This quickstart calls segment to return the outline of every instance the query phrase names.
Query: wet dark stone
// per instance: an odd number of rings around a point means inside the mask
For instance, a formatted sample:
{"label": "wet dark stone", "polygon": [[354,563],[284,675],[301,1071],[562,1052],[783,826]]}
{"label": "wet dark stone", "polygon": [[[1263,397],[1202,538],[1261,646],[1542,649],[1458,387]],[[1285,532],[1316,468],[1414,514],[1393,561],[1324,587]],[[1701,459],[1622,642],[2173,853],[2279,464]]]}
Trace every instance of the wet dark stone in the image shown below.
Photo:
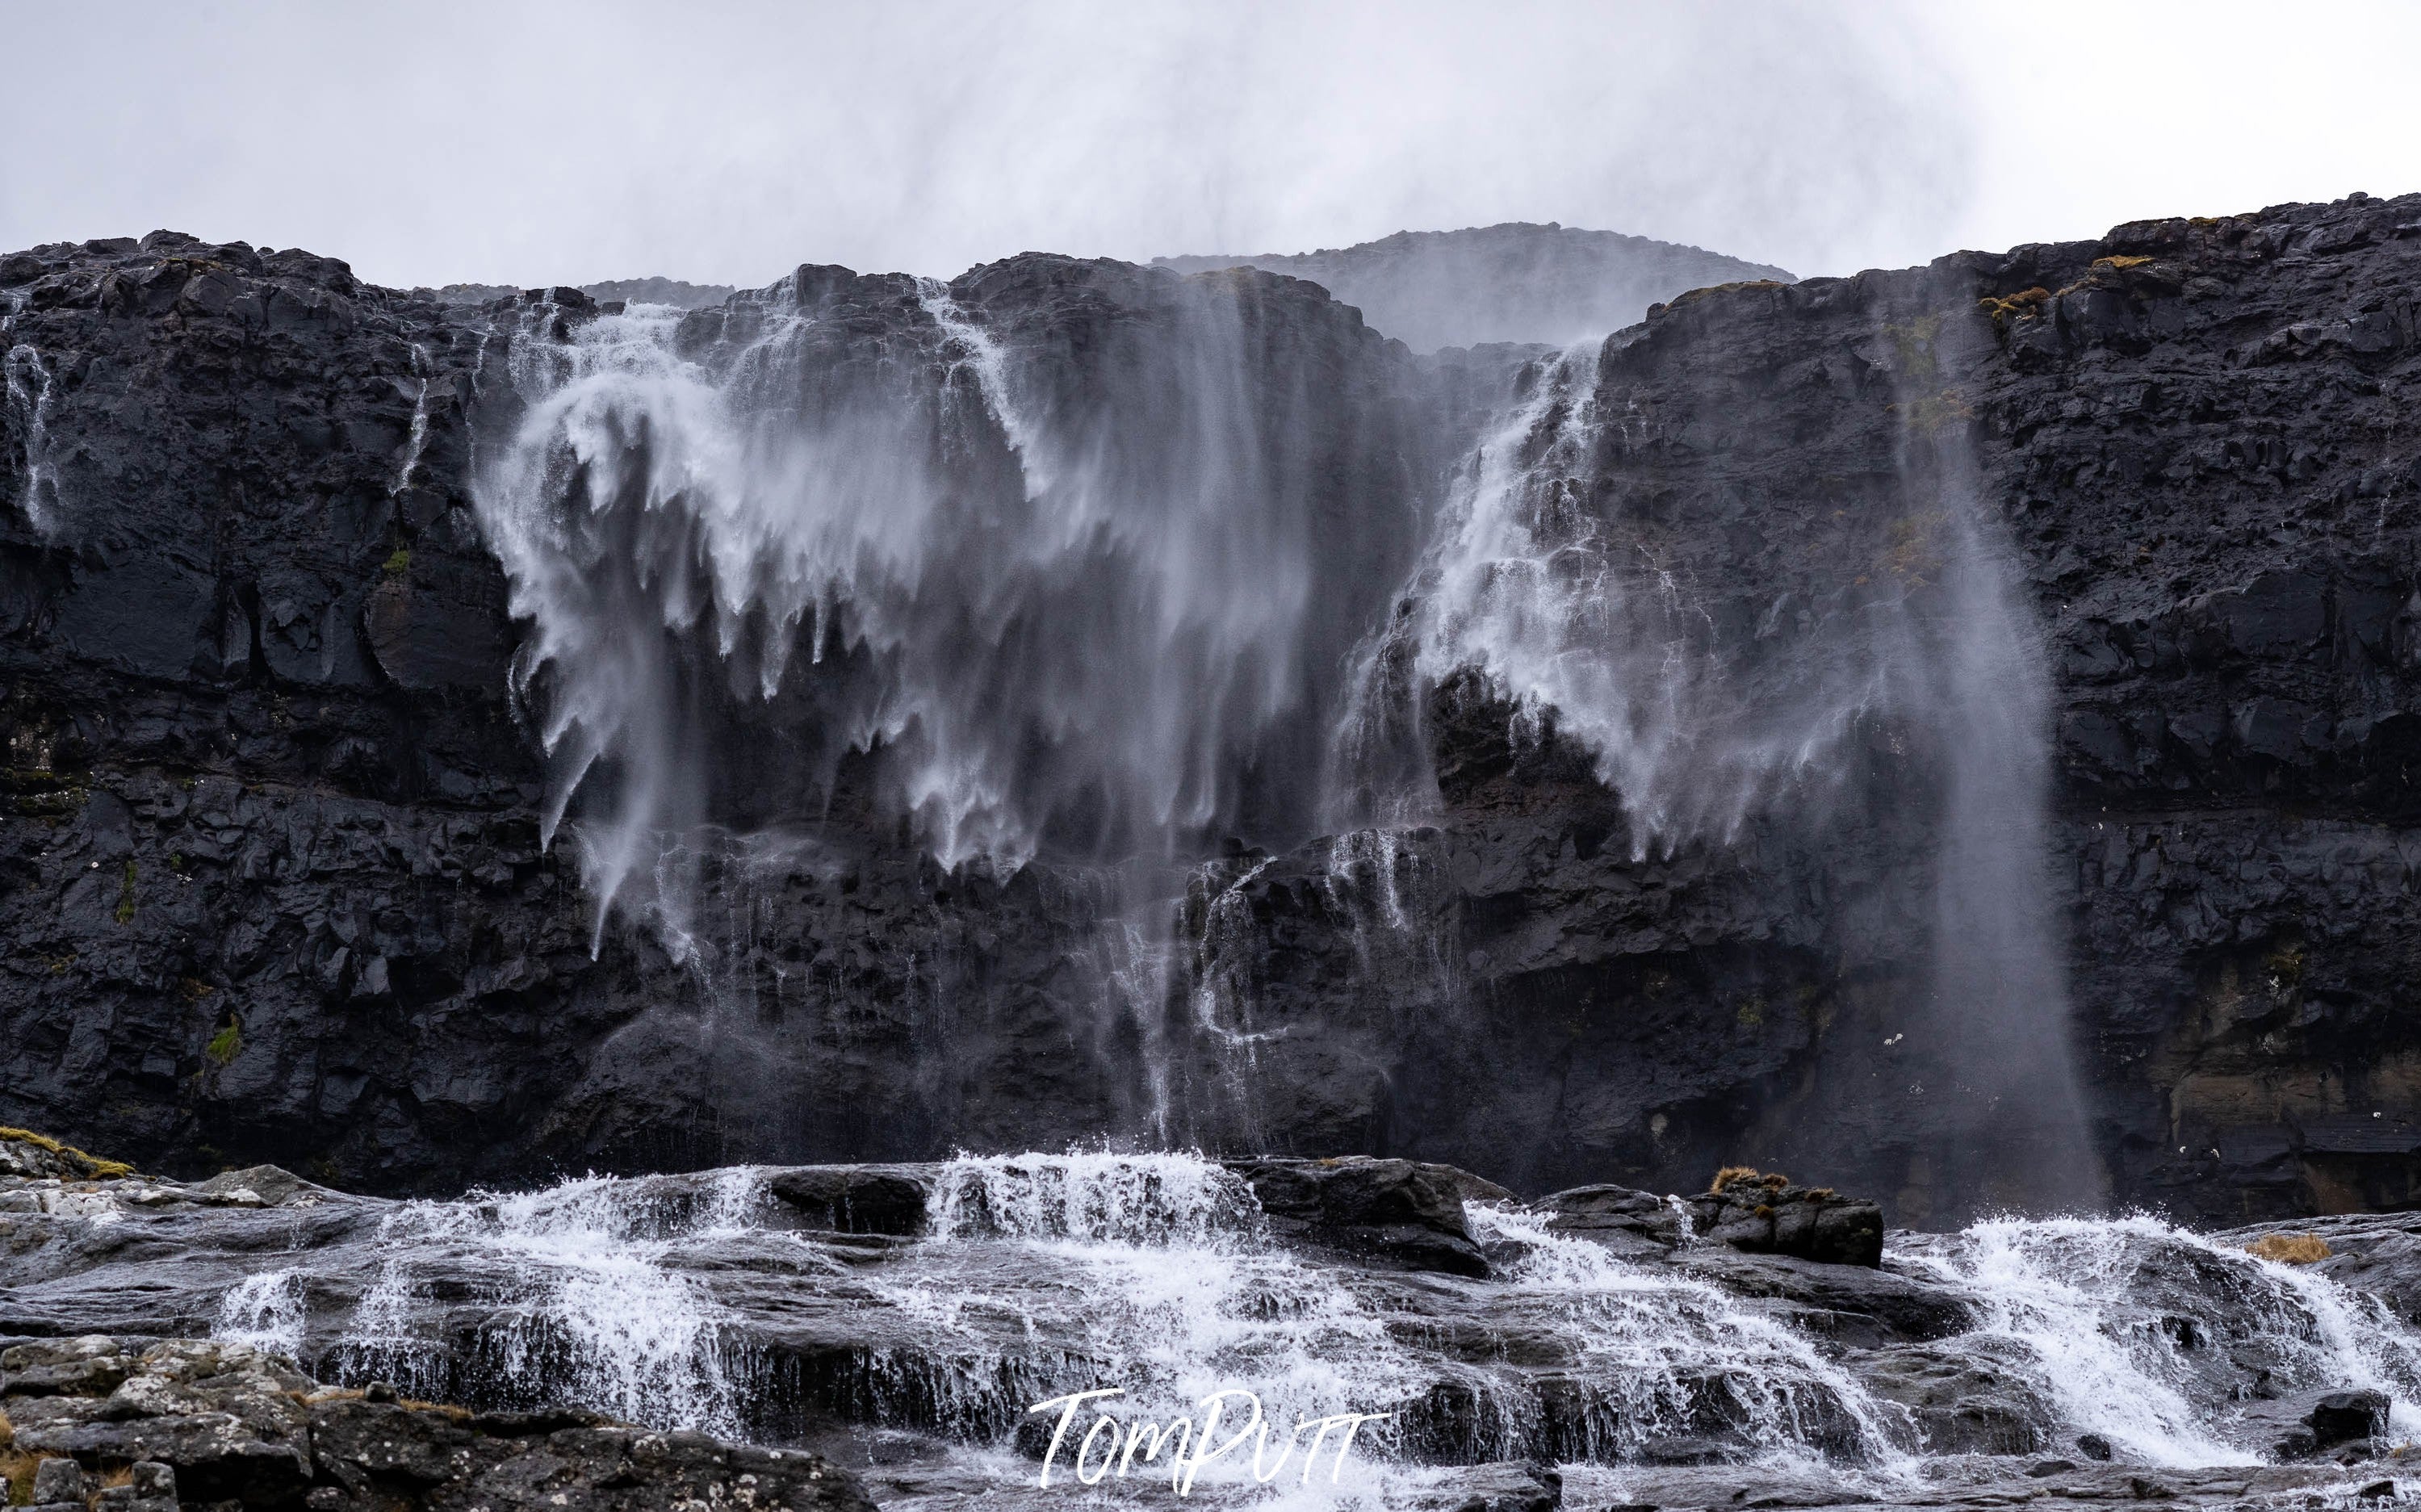
{"label": "wet dark stone", "polygon": [[1401,1262],[1414,1268],[1475,1276],[1488,1275],[1488,1263],[1470,1235],[1463,1208],[1463,1173],[1418,1162],[1346,1157],[1321,1160],[1272,1160],[1229,1162],[1229,1168],[1247,1181],[1274,1232],[1367,1257]]}
{"label": "wet dark stone", "polygon": [[856,1478],[813,1453],[731,1445],[695,1432],[653,1433],[575,1412],[479,1413],[324,1389],[280,1359],[229,1345],[179,1340],[148,1348],[99,1337],[9,1348],[12,1370],[78,1359],[111,1359],[120,1380],[140,1380],[144,1390],[26,1396],[0,1383],[19,1451],[35,1457],[34,1499],[82,1506],[88,1472],[132,1466],[125,1491],[102,1491],[102,1504],[163,1512],[183,1503],[349,1512],[352,1509],[539,1509],[570,1505],[638,1511],[673,1505],[724,1505],[872,1512]]}
{"label": "wet dark stone", "polygon": [[1773,1177],[1739,1182],[1688,1200],[1697,1233],[1745,1253],[1783,1255],[1823,1263],[1880,1268],[1884,1226],[1879,1204],[1843,1196],[1828,1189],[1808,1189]]}
{"label": "wet dark stone", "polygon": [[2318,1401],[2305,1420],[2312,1431],[2318,1448],[2326,1450],[2359,1440],[2367,1440],[2386,1433],[2391,1402],[2384,1393],[2366,1389],[2328,1394]]}
{"label": "wet dark stone", "polygon": [[807,1226],[845,1233],[912,1237],[924,1233],[927,1223],[927,1188],[921,1179],[904,1171],[877,1168],[813,1167],[777,1173],[768,1183],[772,1194],[789,1207]]}

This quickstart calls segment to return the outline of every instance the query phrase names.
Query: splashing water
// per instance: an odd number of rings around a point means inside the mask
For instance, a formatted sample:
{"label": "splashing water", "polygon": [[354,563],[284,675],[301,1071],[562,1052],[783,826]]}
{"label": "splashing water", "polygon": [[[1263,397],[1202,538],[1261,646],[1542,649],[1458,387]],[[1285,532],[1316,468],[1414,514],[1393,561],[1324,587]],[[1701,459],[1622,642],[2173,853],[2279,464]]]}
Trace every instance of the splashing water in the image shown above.
{"label": "splashing water", "polygon": [[1496,1204],[1473,1204],[1466,1208],[1476,1239],[1520,1251],[1504,1276],[1511,1310],[1533,1310],[1571,1341],[1574,1364],[1594,1388],[1588,1412],[1558,1448],[1563,1458],[1611,1461],[1632,1458],[1651,1439],[1703,1427],[1711,1402],[1728,1430],[1768,1456],[1800,1463],[1839,1458],[1892,1471],[1907,1469],[1913,1434],[1906,1411],[1879,1399],[1806,1339],[1772,1318],[1754,1314],[1710,1285],[1625,1262],[1596,1243],[1554,1233],[1540,1213]]}
{"label": "splashing water", "polygon": [[928,1201],[929,1233],[943,1243],[977,1237],[1145,1247],[1182,1244],[1199,1248],[1246,1229],[1258,1210],[1243,1180],[1195,1155],[1174,1153],[1132,1155],[1074,1152],[1062,1156],[961,1156],[942,1167]]}
{"label": "splashing water", "polygon": [[2211,1375],[2224,1365],[2260,1371],[2267,1391],[2367,1388],[2390,1394],[2398,1424],[2409,1430],[2421,1392],[2421,1336],[2394,1318],[2377,1300],[2351,1293],[2321,1274],[2264,1260],[2144,1215],[2113,1220],[1995,1220],[1946,1236],[1911,1236],[1909,1264],[1960,1286],[1982,1304],[1978,1336],[2007,1341],[2034,1364],[2033,1391],[2068,1430],[2101,1432],[2132,1459],[2183,1468],[2241,1463],[2268,1446],[2231,1442],[2226,1402],[2236,1390]]}
{"label": "splashing water", "polygon": [[220,1340],[291,1357],[300,1351],[304,1340],[306,1307],[300,1271],[290,1269],[258,1272],[245,1277],[226,1294],[212,1335]]}
{"label": "splashing water", "polygon": [[[1393,1337],[1384,1317],[1327,1271],[1265,1243],[1251,1191],[1240,1177],[1195,1155],[1071,1155],[958,1159],[943,1168],[928,1208],[935,1246],[907,1278],[879,1284],[878,1292],[908,1315],[965,1334],[977,1358],[966,1377],[1003,1383],[999,1391],[970,1394],[944,1427],[965,1434],[1021,1418],[1029,1403],[1060,1390],[1124,1387],[1123,1410],[1173,1420],[1211,1392],[1240,1388],[1257,1392],[1270,1421],[1281,1425],[1410,1395],[1423,1380],[1416,1356]],[[1023,1320],[1011,1336],[1078,1369],[1038,1375],[1002,1357],[1015,1348],[996,1333],[966,1328],[969,1313],[1006,1312]]]}
{"label": "splashing water", "polygon": [[1967,1307],[1967,1324],[1932,1342],[1856,1348],[1800,1327],[1795,1314],[1720,1289],[1683,1250],[1679,1264],[1629,1259],[1512,1204],[1467,1204],[1465,1221],[1493,1269],[1486,1280],[1374,1268],[1286,1240],[1240,1175],[1194,1154],[964,1156],[923,1170],[925,1238],[874,1241],[797,1230],[773,1193],[781,1175],[745,1167],[697,1177],[585,1178],[535,1193],[394,1205],[367,1237],[286,1255],[227,1289],[217,1336],[296,1355],[315,1344],[338,1379],[521,1406],[576,1404],[651,1426],[781,1438],[791,1407],[938,1436],[980,1457],[1003,1451],[1034,1402],[1112,1386],[1120,1420],[1172,1424],[1214,1391],[1254,1392],[1279,1441],[1295,1422],[1350,1411],[1389,1414],[1357,1441],[1382,1503],[1436,1466],[1529,1459],[1646,1474],[1679,1452],[1897,1501],[1941,1470],[1922,1414],[1889,1398],[1903,1364],[1984,1370],[1999,1401],[2053,1436],[2103,1433],[2125,1463],[2188,1469],[2263,1461],[2280,1426],[2253,1408],[2304,1392],[2368,1386],[2391,1394],[2399,1433],[2421,1400],[2421,1340],[2376,1302],[2312,1270],[2277,1265],[2150,1219],[1983,1222],[1960,1234],[1898,1237],[1892,1268]]}
{"label": "splashing water", "polygon": [[[1889,1466],[1905,1459],[1906,1415],[1874,1398],[1808,1342],[1699,1282],[1624,1264],[1597,1245],[1549,1232],[1541,1216],[1493,1206],[1468,1209],[1476,1239],[1519,1255],[1497,1281],[1475,1284],[1429,1276],[1421,1285],[1485,1297],[1485,1342],[1448,1349],[1416,1343],[1438,1330],[1383,1286],[1272,1244],[1242,1180],[1197,1156],[1076,1154],[961,1160],[945,1167],[928,1210],[939,1244],[906,1279],[878,1288],[905,1313],[969,1343],[961,1381],[1003,1383],[992,1393],[970,1387],[956,1404],[961,1433],[1016,1419],[1014,1395],[1117,1385],[1127,1391],[1121,1408],[1167,1420],[1215,1390],[1250,1389],[1279,1426],[1349,1410],[1394,1414],[1370,1439],[1382,1450],[1462,1459],[1629,1457],[1656,1437],[1704,1431],[1715,1421],[1759,1455]],[[1008,1333],[1051,1358],[1073,1357],[1087,1370],[1039,1377],[1009,1368],[1000,1335],[974,1322],[1004,1313],[1023,1320]],[[992,1256],[1019,1253],[1014,1270]]]}
{"label": "splashing water", "polygon": [[381,1257],[376,1281],[362,1296],[331,1354],[346,1380],[387,1379],[434,1395],[445,1387],[449,1359],[461,1341],[427,1335],[418,1326],[434,1285],[484,1296],[492,1311],[478,1331],[477,1352],[496,1367],[502,1387],[530,1400],[569,1400],[647,1426],[741,1434],[742,1382],[732,1374],[726,1317],[704,1289],[676,1268],[687,1253],[751,1228],[763,1198],[760,1173],[737,1167],[721,1173],[703,1198],[646,1180],[589,1177],[538,1192],[403,1204],[385,1215],[372,1246]]}

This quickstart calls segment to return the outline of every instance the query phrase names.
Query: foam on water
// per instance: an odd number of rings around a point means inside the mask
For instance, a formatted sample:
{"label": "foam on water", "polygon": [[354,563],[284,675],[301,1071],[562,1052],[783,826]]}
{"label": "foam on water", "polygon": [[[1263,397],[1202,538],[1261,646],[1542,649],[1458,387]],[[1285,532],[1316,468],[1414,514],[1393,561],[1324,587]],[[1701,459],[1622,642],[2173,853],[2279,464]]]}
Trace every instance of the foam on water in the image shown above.
{"label": "foam on water", "polygon": [[306,1308],[300,1271],[287,1269],[251,1273],[228,1290],[223,1300],[212,1335],[220,1340],[289,1356],[296,1355],[303,1344]]}
{"label": "foam on water", "polygon": [[[1395,1421],[1365,1430],[1373,1449],[1518,1457],[1550,1452],[1588,1458],[1627,1458],[1652,1439],[1701,1431],[1711,1411],[1757,1453],[1790,1461],[1843,1460],[1886,1468],[1906,1457],[1907,1415],[1876,1400],[1809,1342],[1698,1282],[1628,1265],[1596,1245],[1552,1233],[1539,1215],[1492,1206],[1470,1208],[1475,1237],[1518,1255],[1500,1279],[1480,1284],[1432,1276],[1426,1285],[1481,1291],[1521,1356],[1554,1355],[1586,1400],[1576,1425],[1541,1394],[1563,1389],[1482,1353],[1425,1350],[1415,1341],[1427,1323],[1396,1315],[1386,1290],[1269,1243],[1248,1188],[1228,1171],[1193,1155],[965,1158],[948,1166],[929,1208],[934,1233],[948,1246],[1021,1246],[1086,1302],[1026,1326],[1092,1364],[1078,1389],[1117,1384],[1128,1393],[1120,1407],[1165,1420],[1215,1390],[1250,1389],[1280,1427],[1337,1411],[1392,1412]],[[915,1317],[948,1328],[965,1310],[1030,1309],[1059,1285],[969,1297],[957,1288],[963,1268],[936,1262],[884,1295]],[[997,1421],[1020,1404],[981,1401],[968,1421]],[[971,1379],[1002,1379],[997,1362],[986,1362]]]}
{"label": "foam on water", "polygon": [[2144,1215],[2111,1220],[2009,1219],[1980,1223],[1955,1236],[1911,1236],[1905,1261],[1961,1286],[1983,1309],[1980,1335],[2008,1341],[2034,1363],[2032,1388],[2067,1433],[2100,1432],[2130,1457],[2152,1464],[2189,1467],[2246,1463],[2268,1446],[2233,1441],[2227,1433],[2233,1387],[2215,1382],[2206,1363],[2217,1348],[2238,1368],[2264,1370],[2269,1391],[2375,1388],[2394,1397],[2397,1423],[2410,1430],[2421,1394],[2421,1339],[2375,1300],[2357,1296],[2318,1272],[2264,1260]]}
{"label": "foam on water", "polygon": [[685,1251],[750,1229],[763,1199],[761,1174],[745,1167],[720,1172],[702,1202],[645,1181],[589,1177],[536,1192],[401,1204],[384,1216],[372,1245],[380,1257],[376,1280],[357,1302],[330,1353],[348,1379],[385,1379],[432,1393],[444,1381],[448,1354],[464,1341],[430,1337],[415,1325],[431,1285],[480,1289],[492,1309],[476,1344],[480,1356],[495,1365],[505,1385],[535,1400],[565,1399],[645,1425],[741,1434],[742,1383],[734,1378],[726,1317],[709,1294],[676,1267]]}
{"label": "foam on water", "polygon": [[1878,1398],[1809,1340],[1704,1283],[1622,1261],[1598,1243],[1555,1233],[1541,1213],[1501,1204],[1470,1204],[1466,1209],[1476,1239],[1518,1250],[1502,1281],[1517,1305],[1537,1306],[1572,1341],[1580,1369],[1603,1394],[1585,1421],[1587,1437],[1577,1459],[1617,1460],[1632,1457],[1652,1438],[1688,1433],[1712,1381],[1735,1413],[1735,1431],[1766,1456],[1785,1461],[1847,1460],[1890,1470],[1905,1468],[1915,1438],[1906,1411]]}
{"label": "foam on water", "polygon": [[[815,1234],[792,1232],[760,1169],[736,1168],[709,1177],[583,1178],[537,1192],[393,1205],[364,1240],[371,1260],[323,1265],[316,1251],[284,1255],[226,1290],[216,1335],[305,1358],[312,1348],[343,1381],[392,1380],[413,1395],[442,1395],[472,1380],[494,1401],[577,1404],[643,1424],[744,1436],[780,1419],[776,1380],[749,1331],[760,1321],[852,1313],[864,1377],[842,1411],[856,1420],[945,1435],[978,1456],[1000,1452],[1034,1403],[1069,1392],[1118,1387],[1115,1416],[1169,1425],[1214,1392],[1254,1392],[1279,1444],[1296,1424],[1345,1411],[1388,1414],[1358,1433],[1359,1487],[1293,1488],[1305,1505],[1385,1504],[1438,1478],[1423,1465],[1534,1459],[1612,1468],[1609,1487],[1680,1444],[1783,1475],[1882,1493],[1928,1472],[1920,1421],[1861,1375],[1889,1361],[1821,1340],[1677,1267],[1627,1260],[1518,1205],[1468,1204],[1467,1224],[1494,1270],[1488,1280],[1369,1270],[1280,1242],[1243,1178],[1197,1154],[961,1156],[931,1172],[923,1240],[845,1256]],[[2053,1442],[2098,1431],[2127,1463],[2189,1468],[2257,1463],[2278,1429],[2246,1419],[2241,1396],[2370,1386],[2393,1395],[2398,1431],[2410,1431],[2421,1395],[2421,1340],[2376,1303],[2311,1270],[2276,1265],[2149,1219],[1984,1222],[1955,1235],[1897,1237],[1893,1263],[1969,1300],[1976,1328],[1929,1349],[1980,1363]],[[1212,1478],[1242,1489],[1249,1470],[1226,1464]],[[1030,1462],[1003,1459],[1008,1479],[1031,1473]]]}

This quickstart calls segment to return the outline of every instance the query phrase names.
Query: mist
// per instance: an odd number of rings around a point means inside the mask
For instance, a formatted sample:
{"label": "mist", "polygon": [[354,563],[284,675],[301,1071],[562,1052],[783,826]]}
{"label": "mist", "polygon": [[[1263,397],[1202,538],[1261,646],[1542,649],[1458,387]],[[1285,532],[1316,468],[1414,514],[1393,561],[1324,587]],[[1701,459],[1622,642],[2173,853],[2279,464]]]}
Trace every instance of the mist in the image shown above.
{"label": "mist", "polygon": [[14,8],[8,26],[20,57],[19,117],[60,123],[0,181],[0,240],[11,246],[169,227],[346,257],[365,277],[391,284],[569,281],[658,273],[701,281],[762,284],[802,260],[940,274],[1030,248],[1124,257],[1337,246],[1403,229],[1550,219],[1708,245],[1804,271],[1846,268],[1935,245],[1963,196],[1976,144],[1939,48],[1901,8],[1839,13],[1814,7],[1221,5],[1146,9],[1087,1],[1015,8],[945,2],[922,6],[430,5],[398,12],[291,4],[189,6],[148,12],[140,35],[112,34],[71,8]]}
{"label": "mist", "polygon": [[1912,263],[1957,246],[2095,235],[2118,219],[2404,189],[2421,110],[2394,70],[2421,45],[2421,15],[2382,5],[2311,8],[2291,32],[2252,7],[1659,5],[1203,5],[1142,8],[1101,3],[662,7],[616,4],[430,4],[399,10],[226,2],[146,9],[140,30],[97,26],[80,7],[5,6],[17,118],[46,126],[0,179],[0,242],[9,246],[171,228],[339,255],[385,284],[576,281],[652,273],[753,286],[803,260],[940,274],[1030,248],[1110,257],[1307,251],[1413,229],[1549,220],[1701,245],[1809,274]]}

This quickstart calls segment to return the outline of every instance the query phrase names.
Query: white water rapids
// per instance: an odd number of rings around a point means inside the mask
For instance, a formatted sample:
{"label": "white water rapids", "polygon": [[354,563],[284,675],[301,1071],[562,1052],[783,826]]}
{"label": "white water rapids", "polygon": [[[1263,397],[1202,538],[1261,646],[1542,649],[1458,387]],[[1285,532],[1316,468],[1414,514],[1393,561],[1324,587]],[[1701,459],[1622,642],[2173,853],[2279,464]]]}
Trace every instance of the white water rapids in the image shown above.
{"label": "white water rapids", "polygon": [[1725,1288],[1688,1263],[1628,1260],[1521,1206],[1471,1204],[1467,1216],[1496,1273],[1487,1280],[1357,1267],[1274,1240],[1242,1180],[1190,1154],[962,1157],[929,1171],[922,1239],[854,1239],[787,1226],[765,1169],[737,1168],[700,1177],[589,1178],[526,1194],[391,1205],[363,1241],[258,1259],[225,1294],[219,1336],[292,1351],[334,1377],[505,1405],[579,1404],[640,1423],[781,1440],[820,1413],[952,1442],[1004,1482],[1032,1474],[1033,1462],[1006,1451],[1029,1405],[1068,1391],[1122,1387],[1121,1411],[1165,1421],[1215,1390],[1249,1389],[1278,1426],[1345,1411],[1395,1414],[1361,1440],[1373,1474],[1414,1486],[1431,1465],[1539,1457],[1612,1473],[1701,1442],[1726,1460],[1880,1488],[1926,1473],[1922,1416],[1890,1388],[1894,1361],[1913,1350],[1999,1373],[1999,1398],[2034,1421],[2051,1450],[2098,1432],[2129,1462],[2160,1468],[2257,1463],[2267,1449],[2244,1437],[2240,1393],[2372,1387],[2392,1394],[2400,1434],[2421,1402],[2421,1340],[2366,1296],[2151,1220],[1983,1223],[1960,1234],[1896,1239],[1893,1267],[1969,1306],[1971,1330],[1922,1347],[1842,1348],[1792,1313]]}

